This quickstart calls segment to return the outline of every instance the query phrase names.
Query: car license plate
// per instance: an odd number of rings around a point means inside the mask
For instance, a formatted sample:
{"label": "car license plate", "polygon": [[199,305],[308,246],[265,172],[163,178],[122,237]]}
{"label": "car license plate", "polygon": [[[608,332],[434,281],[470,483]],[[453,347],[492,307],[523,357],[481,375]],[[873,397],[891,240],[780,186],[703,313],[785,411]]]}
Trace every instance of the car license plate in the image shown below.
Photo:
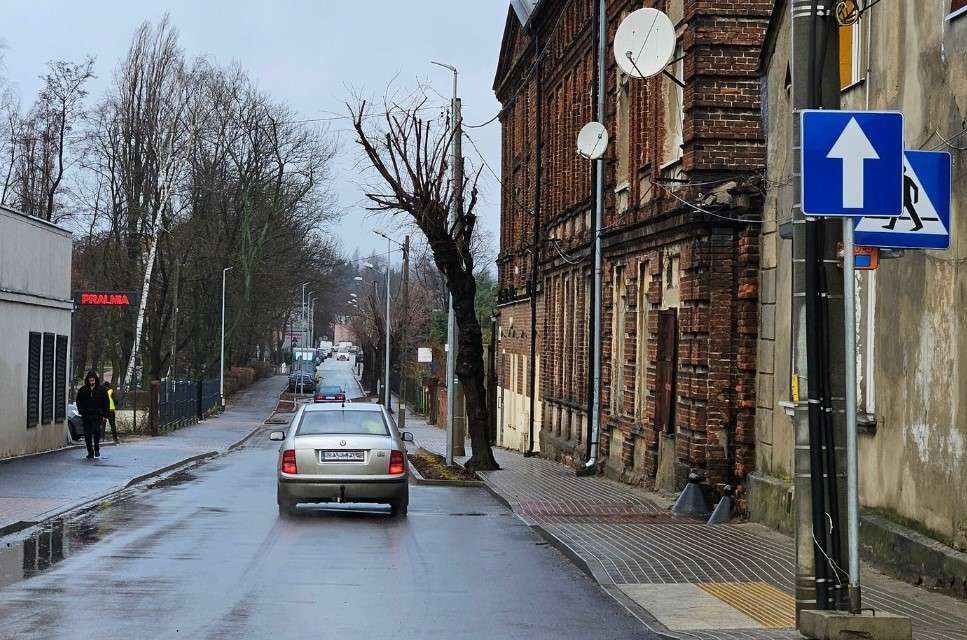
{"label": "car license plate", "polygon": [[319,452],[320,462],[365,462],[365,452],[358,450],[324,450]]}

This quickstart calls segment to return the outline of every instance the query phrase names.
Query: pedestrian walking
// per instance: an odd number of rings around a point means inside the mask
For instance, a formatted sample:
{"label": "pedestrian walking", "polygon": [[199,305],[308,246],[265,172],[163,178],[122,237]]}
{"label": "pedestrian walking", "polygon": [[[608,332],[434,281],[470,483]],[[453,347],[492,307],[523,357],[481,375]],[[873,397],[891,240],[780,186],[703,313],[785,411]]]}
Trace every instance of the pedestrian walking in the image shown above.
{"label": "pedestrian walking", "polygon": [[106,416],[107,421],[110,426],[112,437],[115,444],[119,444],[119,439],[116,424],[116,404],[113,396],[114,390],[112,383],[106,380],[103,384],[105,391],[108,397],[108,410]]}
{"label": "pedestrian walking", "polygon": [[110,407],[108,394],[100,384],[99,375],[91,369],[85,377],[85,383],[76,394],[75,403],[82,420],[87,451],[87,459],[93,459],[100,458],[100,439],[102,426]]}

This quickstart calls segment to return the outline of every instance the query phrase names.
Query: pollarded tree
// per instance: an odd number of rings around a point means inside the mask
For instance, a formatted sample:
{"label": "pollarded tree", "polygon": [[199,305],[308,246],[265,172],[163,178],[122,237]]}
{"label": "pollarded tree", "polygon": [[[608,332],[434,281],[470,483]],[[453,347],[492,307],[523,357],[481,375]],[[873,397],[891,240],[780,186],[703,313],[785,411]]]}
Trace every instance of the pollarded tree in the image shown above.
{"label": "pollarded tree", "polygon": [[452,298],[457,328],[457,344],[455,372],[464,390],[472,455],[467,464],[468,468],[479,470],[499,469],[488,441],[488,411],[484,386],[484,368],[481,330],[475,308],[476,287],[473,250],[476,215],[478,173],[455,184],[448,176],[453,135],[419,116],[425,105],[419,101],[408,108],[386,105],[384,118],[373,118],[364,100],[349,108],[358,140],[379,178],[377,185],[366,194],[373,210],[406,215],[424,234],[437,267],[443,275]]}

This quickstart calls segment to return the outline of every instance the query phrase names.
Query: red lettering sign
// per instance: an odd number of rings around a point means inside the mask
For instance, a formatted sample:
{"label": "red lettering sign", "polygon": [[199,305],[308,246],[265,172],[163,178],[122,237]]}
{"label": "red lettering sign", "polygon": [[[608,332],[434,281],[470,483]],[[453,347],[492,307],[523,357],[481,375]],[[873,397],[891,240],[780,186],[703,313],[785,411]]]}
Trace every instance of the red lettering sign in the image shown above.
{"label": "red lettering sign", "polygon": [[128,293],[106,293],[88,292],[80,294],[80,304],[92,306],[130,306],[130,299]]}

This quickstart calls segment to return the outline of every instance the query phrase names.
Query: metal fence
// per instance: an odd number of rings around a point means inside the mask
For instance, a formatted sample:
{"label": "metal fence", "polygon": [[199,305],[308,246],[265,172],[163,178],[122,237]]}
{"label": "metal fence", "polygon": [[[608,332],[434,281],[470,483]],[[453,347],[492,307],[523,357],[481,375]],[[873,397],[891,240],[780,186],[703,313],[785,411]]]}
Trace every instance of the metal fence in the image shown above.
{"label": "metal fence", "polygon": [[157,431],[165,431],[179,428],[198,421],[212,414],[220,406],[219,379],[213,379],[196,381],[190,380],[164,379],[158,382],[157,395]]}

